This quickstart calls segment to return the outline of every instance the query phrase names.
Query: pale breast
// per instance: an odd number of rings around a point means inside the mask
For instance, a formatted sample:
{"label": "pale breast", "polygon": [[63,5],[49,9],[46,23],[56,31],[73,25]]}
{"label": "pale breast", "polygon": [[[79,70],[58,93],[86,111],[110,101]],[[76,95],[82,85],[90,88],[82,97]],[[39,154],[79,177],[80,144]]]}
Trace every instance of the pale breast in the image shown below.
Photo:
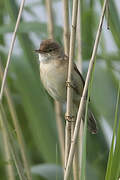
{"label": "pale breast", "polygon": [[48,92],[54,99],[59,101],[64,102],[66,101],[66,87],[67,71],[67,64],[61,63],[63,64],[58,64],[58,63],[54,61],[54,63],[40,63],[40,73],[41,79],[45,88]]}

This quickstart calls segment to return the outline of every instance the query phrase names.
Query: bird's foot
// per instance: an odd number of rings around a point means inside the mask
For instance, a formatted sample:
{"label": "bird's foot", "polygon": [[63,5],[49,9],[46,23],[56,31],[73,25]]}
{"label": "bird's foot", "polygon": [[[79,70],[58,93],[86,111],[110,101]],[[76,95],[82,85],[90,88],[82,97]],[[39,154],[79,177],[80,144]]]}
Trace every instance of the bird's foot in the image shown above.
{"label": "bird's foot", "polygon": [[65,115],[65,120],[71,123],[71,122],[75,122],[75,116],[69,115]]}
{"label": "bird's foot", "polygon": [[73,86],[71,82],[67,81],[66,82],[66,87],[73,88]]}

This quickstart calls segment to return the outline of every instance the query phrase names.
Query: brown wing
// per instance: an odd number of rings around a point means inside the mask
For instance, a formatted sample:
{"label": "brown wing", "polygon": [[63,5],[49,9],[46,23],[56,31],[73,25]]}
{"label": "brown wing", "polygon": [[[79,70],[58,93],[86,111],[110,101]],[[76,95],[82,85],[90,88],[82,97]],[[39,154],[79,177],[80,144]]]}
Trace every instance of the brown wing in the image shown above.
{"label": "brown wing", "polygon": [[[83,76],[81,74],[78,69],[76,65],[74,63],[74,69],[78,75],[79,75],[82,86],[82,92],[85,84],[85,82]],[[90,102],[90,98],[89,96],[89,100]],[[76,87],[78,90],[77,86]],[[88,92],[87,93],[88,95]],[[86,97],[87,99],[87,96]]]}
{"label": "brown wing", "polygon": [[84,82],[85,83],[83,78],[78,69],[77,68],[77,67],[74,63],[73,65],[72,78],[72,82],[74,89],[75,93],[76,91],[76,96],[79,96],[79,101],[80,99],[80,98],[82,94],[84,86]]}
{"label": "brown wing", "polygon": [[[85,83],[83,78],[81,74],[77,68],[78,67],[74,64],[76,63],[73,64],[72,79],[72,87],[77,95],[80,96],[82,95],[83,88]],[[64,55],[64,60],[68,62],[69,59],[68,56]]]}
{"label": "brown wing", "polygon": [[[75,63],[73,64],[72,79],[72,86],[75,92],[77,97],[76,98],[80,99],[80,97],[82,94],[85,82],[84,79],[78,69]],[[63,59],[68,61],[69,60],[68,56],[65,55],[64,57],[65,58]]]}
{"label": "brown wing", "polygon": [[77,74],[79,74],[80,77],[84,87],[85,82],[83,78],[76,65],[75,63],[74,65],[74,70],[75,70]]}

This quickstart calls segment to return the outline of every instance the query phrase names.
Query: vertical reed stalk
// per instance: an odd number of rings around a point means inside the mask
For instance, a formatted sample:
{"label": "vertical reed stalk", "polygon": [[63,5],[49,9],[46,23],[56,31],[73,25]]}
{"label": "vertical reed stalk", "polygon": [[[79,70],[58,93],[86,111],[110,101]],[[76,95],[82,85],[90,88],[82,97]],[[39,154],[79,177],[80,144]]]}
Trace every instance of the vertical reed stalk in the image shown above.
{"label": "vertical reed stalk", "polygon": [[95,57],[97,52],[99,42],[101,34],[103,22],[104,17],[106,8],[106,5],[108,0],[105,0],[104,3],[100,19],[98,30],[97,32],[95,41],[93,49],[92,56],[90,61],[88,70],[86,79],[84,88],[80,103],[80,104],[77,116],[75,128],[72,142],[71,143],[70,153],[69,154],[67,166],[65,173],[64,180],[68,180],[69,176],[72,163],[75,151],[75,146],[79,131],[81,119],[84,107],[86,100],[85,96],[86,97],[89,84],[90,80],[92,74],[95,61]]}
{"label": "vertical reed stalk", "polygon": [[53,20],[52,7],[52,2],[50,0],[46,0],[46,6],[48,17],[48,21],[47,25],[49,38],[54,39],[54,24]]}
{"label": "vertical reed stalk", "polygon": [[[24,168],[25,168],[26,175],[28,179],[29,180],[33,179],[32,178],[32,176],[30,170],[29,163],[27,157],[27,155],[25,151],[25,146],[21,130],[19,125],[19,121],[18,120],[16,111],[12,100],[10,92],[7,86],[7,82],[4,88],[5,94],[5,95],[9,109],[12,119],[14,127],[15,127],[17,137],[19,146],[22,159]],[[3,76],[3,70],[2,66],[1,61],[0,59],[0,77],[2,80]]]}
{"label": "vertical reed stalk", "polygon": [[64,130],[62,120],[62,108],[60,103],[56,101],[55,100],[55,105],[56,119],[58,131],[59,140],[60,146],[61,157],[63,168],[64,166],[64,155],[65,157],[64,150]]}
{"label": "vertical reed stalk", "polygon": [[[73,1],[73,5],[72,18],[72,26],[70,40],[70,44],[69,59],[68,73],[67,86],[67,102],[66,117],[67,121],[71,121],[70,122],[74,121],[73,114],[73,107],[72,98],[73,94],[72,90],[73,91],[71,87],[71,79],[72,71],[73,63],[74,53],[75,43],[76,33],[77,17],[78,4],[78,0],[74,0],[76,1]],[[71,132],[73,133],[74,126],[74,122],[72,124],[72,130]],[[75,166],[77,163],[75,160],[74,171],[75,171],[75,170],[77,166]],[[76,172],[74,172],[73,173],[74,177],[75,175]],[[64,175],[64,180],[65,180],[65,176]],[[68,164],[68,159],[67,162]],[[67,156],[68,158],[68,155]],[[66,170],[66,167],[65,168]]]}
{"label": "vertical reed stalk", "polygon": [[81,19],[81,0],[78,2],[78,11],[77,26],[77,48],[78,46],[77,53],[77,66],[80,72],[82,73],[82,34]]}
{"label": "vertical reed stalk", "polygon": [[[69,27],[69,9],[68,0],[67,1],[65,0],[63,1],[64,5],[64,50],[66,55],[69,56],[69,43],[70,39],[69,41],[70,36]],[[69,153],[71,142],[71,138],[73,134],[75,122],[66,121],[65,136],[65,166],[66,168]],[[76,149],[76,151],[73,164],[73,174],[74,180],[77,180],[78,178],[79,167],[78,156],[78,149]],[[77,145],[76,146],[77,148]]]}
{"label": "vertical reed stalk", "polygon": [[[62,108],[60,103],[56,101],[54,101],[55,105],[56,118],[56,122],[58,130],[59,143],[60,145],[61,158],[63,166],[64,166],[64,133],[62,119]],[[48,30],[49,38],[54,39],[54,24],[52,10],[52,1],[48,0],[46,0],[46,6],[48,17]]]}
{"label": "vertical reed stalk", "polygon": [[[77,66],[81,74],[82,74],[82,28],[81,24],[82,26],[81,21],[81,0],[78,2],[78,11],[77,26],[77,48],[78,46],[77,53]],[[81,118],[80,128],[78,140],[79,156],[79,179],[81,175],[81,170],[82,154],[82,141],[83,137],[82,139],[83,133],[83,121]]]}
{"label": "vertical reed stalk", "polygon": [[[75,180],[79,180],[79,148],[78,144],[79,146],[78,141],[76,141],[76,145],[75,152],[73,160],[73,179]],[[75,121],[77,119],[74,118],[73,122],[71,124],[71,140],[72,142],[73,133],[74,135]]]}
{"label": "vertical reed stalk", "polygon": [[[64,10],[63,8],[64,12],[63,10],[64,14],[64,18],[63,16],[64,20],[64,39],[63,37],[64,41],[64,50],[66,55],[69,56],[69,40],[70,36],[69,27],[69,0],[63,0],[63,6]],[[66,121],[65,134],[65,159],[64,168],[66,168],[68,157],[70,148],[71,140],[71,125],[70,121]]]}
{"label": "vertical reed stalk", "polygon": [[69,56],[69,48],[70,36],[69,21],[69,0],[63,0],[64,15],[64,50],[66,55]]}

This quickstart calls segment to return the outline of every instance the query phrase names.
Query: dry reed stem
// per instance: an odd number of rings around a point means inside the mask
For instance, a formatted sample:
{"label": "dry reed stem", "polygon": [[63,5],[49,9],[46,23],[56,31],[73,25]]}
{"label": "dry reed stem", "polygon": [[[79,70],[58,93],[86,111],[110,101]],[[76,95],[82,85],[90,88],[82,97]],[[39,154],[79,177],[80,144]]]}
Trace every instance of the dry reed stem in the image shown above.
{"label": "dry reed stem", "polygon": [[[64,166],[64,133],[62,119],[62,108],[60,103],[56,101],[54,102],[55,104],[55,109],[56,117],[56,121],[58,132],[59,143],[60,145],[61,158],[63,166]],[[48,30],[49,38],[54,39],[54,23],[52,11],[52,1],[48,0],[46,0],[46,6],[48,17]]]}
{"label": "dry reed stem", "polygon": [[67,87],[67,107],[66,116],[70,117],[72,116],[71,112],[72,100],[72,89],[70,85],[71,81],[72,71],[73,63],[74,51],[75,45],[76,31],[77,17],[78,1],[79,0],[75,0],[73,3],[73,7],[72,20],[72,29],[70,39],[70,47],[69,60],[68,73],[68,77],[67,81],[69,85]]}
{"label": "dry reed stem", "polygon": [[[64,36],[63,40],[64,38],[64,51],[67,56],[69,56],[69,43],[70,39],[69,41],[70,36],[69,23],[69,0],[63,0],[63,9],[64,7],[63,11],[64,15],[63,13],[64,17],[63,15],[64,21],[64,33],[63,38]],[[65,132],[65,155],[64,168],[66,167],[69,153],[71,141],[71,123],[68,121],[66,121]]]}
{"label": "dry reed stem", "polygon": [[22,0],[21,2],[19,11],[15,27],[12,38],[9,50],[7,61],[5,69],[3,78],[1,87],[0,96],[0,101],[1,103],[2,99],[4,88],[7,75],[8,71],[8,68],[10,63],[12,52],[13,50],[16,37],[17,30],[19,25],[23,9],[25,0]]}
{"label": "dry reed stem", "polygon": [[6,115],[4,111],[4,109],[1,103],[0,106],[0,117],[1,125],[6,133],[7,140],[9,144],[9,149],[13,158],[15,164],[20,180],[27,180],[26,176],[24,175],[24,171],[19,158],[17,154],[16,150],[14,146],[14,142],[11,132],[10,132],[7,120]]}
{"label": "dry reed stem", "polygon": [[[73,5],[72,18],[72,26],[70,40],[70,44],[69,59],[68,73],[68,77],[67,82],[68,82],[67,91],[67,100],[66,113],[66,117],[68,117],[68,121],[69,120],[71,121],[72,119],[71,118],[73,115],[73,105],[72,101],[73,91],[70,85],[71,83],[72,70],[73,64],[74,53],[75,43],[76,33],[77,17],[78,4],[78,0],[74,0],[76,1],[73,1]],[[65,171],[66,173],[66,164],[65,166]],[[68,162],[68,157],[67,159],[67,164]],[[65,174],[64,175],[64,180],[65,178]],[[67,156],[69,157],[68,153]],[[76,161],[75,165],[77,163]],[[75,174],[74,172],[73,174]]]}
{"label": "dry reed stem", "polygon": [[82,73],[82,32],[81,28],[82,30],[81,23],[81,3],[79,0],[78,5],[78,11],[77,26],[77,47],[78,45],[77,54],[77,66],[80,72]]}
{"label": "dry reed stem", "polygon": [[64,15],[64,50],[66,55],[69,56],[69,47],[70,37],[69,22],[69,0],[63,0]]}
{"label": "dry reed stem", "polygon": [[[69,41],[70,36],[69,27],[69,9],[68,0],[64,0],[63,3],[64,7],[63,5],[64,9],[64,50],[66,55],[69,56],[69,45],[70,39]],[[71,142],[71,138],[73,133],[75,122],[72,122],[72,123],[68,121],[66,121],[65,136],[65,169],[66,167],[68,158]],[[78,153],[78,149],[76,149],[75,158],[74,157],[73,168],[73,174],[74,180],[77,180],[78,178],[78,173],[76,172],[79,172],[79,168]],[[76,148],[78,147],[77,145]]]}
{"label": "dry reed stem", "polygon": [[[82,74],[82,29],[81,24],[82,26],[81,21],[81,1],[79,1],[78,4],[78,11],[77,26],[77,47],[78,45],[77,54],[77,66],[81,74]],[[83,120],[81,120],[80,127],[79,135],[78,140],[78,148],[79,152],[78,156],[80,157],[78,157],[79,161],[79,180],[80,178],[81,170],[82,154],[82,144],[83,128]]]}
{"label": "dry reed stem", "polygon": [[68,180],[68,178],[69,176],[72,163],[75,150],[75,144],[78,136],[80,125],[83,109],[83,108],[85,104],[86,98],[85,98],[87,94],[87,91],[89,83],[93,69],[95,60],[95,57],[96,55],[99,42],[102,29],[103,21],[105,13],[107,1],[109,0],[105,0],[104,3],[101,16],[100,19],[100,21],[96,37],[93,49],[92,56],[90,61],[88,70],[86,79],[84,88],[83,93],[82,95],[80,104],[78,112],[77,117],[74,133],[72,142],[71,143],[70,153],[69,154],[68,161],[65,173],[64,180]]}
{"label": "dry reed stem", "polygon": [[46,0],[46,6],[48,17],[48,24],[47,29],[48,27],[48,32],[49,38],[54,39],[54,27],[53,20],[52,7],[51,0]]}
{"label": "dry reed stem", "polygon": [[63,131],[64,127],[63,129],[62,116],[62,111],[61,104],[59,102],[55,101],[55,105],[56,119],[58,131],[59,140],[60,146],[61,158],[63,166],[64,168],[64,155],[65,157],[64,150],[64,129]]}
{"label": "dry reed stem", "polygon": [[82,150],[83,140],[83,136],[84,124],[82,118],[81,120],[79,134],[79,138],[78,136],[79,141],[78,139],[79,147],[79,179],[81,176],[82,162]]}
{"label": "dry reed stem", "polygon": [[[21,130],[19,125],[19,121],[18,120],[16,111],[11,97],[10,92],[7,86],[7,85],[6,83],[4,87],[5,95],[7,102],[10,112],[12,118],[13,124],[14,125],[17,137],[20,150],[22,159],[23,160],[23,164],[25,169],[26,175],[28,179],[28,180],[32,180],[32,176],[30,170],[29,164],[27,158],[27,156],[25,150],[25,146]],[[3,70],[1,62],[1,59],[0,62],[0,77],[2,80],[3,76]]]}
{"label": "dry reed stem", "polygon": [[[73,179],[75,180],[79,180],[79,151],[78,140],[76,143],[75,152],[73,160]],[[75,119],[76,121],[75,117],[74,120],[71,124],[71,142],[72,140],[72,139],[74,131],[75,125]]]}
{"label": "dry reed stem", "polygon": [[66,121],[65,132],[65,158],[64,165],[64,169],[66,169],[66,167],[68,159],[69,152],[71,143],[71,123]]}

